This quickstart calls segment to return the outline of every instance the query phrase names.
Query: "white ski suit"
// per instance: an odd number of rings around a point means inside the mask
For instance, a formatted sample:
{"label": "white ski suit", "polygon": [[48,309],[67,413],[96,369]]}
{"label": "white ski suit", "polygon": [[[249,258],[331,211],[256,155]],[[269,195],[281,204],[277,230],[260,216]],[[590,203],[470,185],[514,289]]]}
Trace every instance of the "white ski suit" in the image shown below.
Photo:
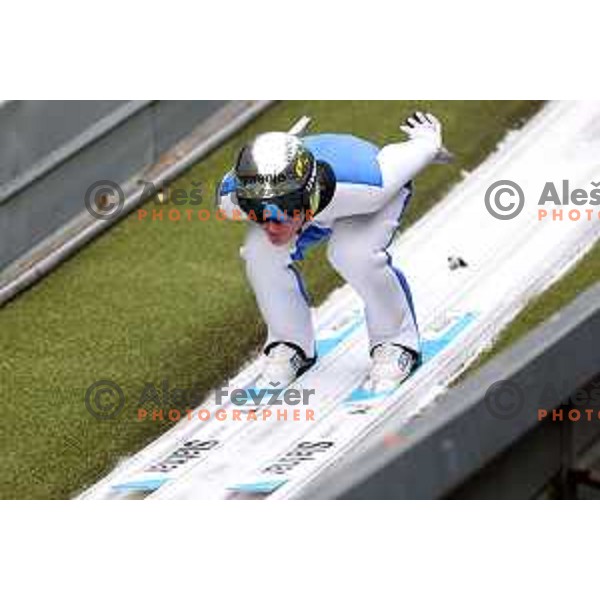
{"label": "white ski suit", "polygon": [[[420,355],[420,340],[410,288],[402,272],[394,266],[387,250],[412,194],[412,179],[434,159],[439,148],[426,139],[414,139],[380,148],[365,140],[342,133],[305,136],[302,140],[318,161],[327,163],[335,175],[335,191],[327,204],[316,211],[313,218],[305,223],[295,240],[286,246],[273,245],[259,224],[250,221],[241,255],[245,261],[247,276],[255,294],[260,311],[268,327],[267,345],[276,341],[293,342],[302,348],[308,358],[315,355],[315,339],[308,296],[301,277],[293,263],[304,258],[305,251],[311,245],[328,240],[328,259],[337,272],[353,287],[363,300],[371,348],[383,342],[400,344]],[[218,195],[218,206],[229,216],[234,209],[239,213],[235,196],[235,180],[229,173],[220,184]]]}

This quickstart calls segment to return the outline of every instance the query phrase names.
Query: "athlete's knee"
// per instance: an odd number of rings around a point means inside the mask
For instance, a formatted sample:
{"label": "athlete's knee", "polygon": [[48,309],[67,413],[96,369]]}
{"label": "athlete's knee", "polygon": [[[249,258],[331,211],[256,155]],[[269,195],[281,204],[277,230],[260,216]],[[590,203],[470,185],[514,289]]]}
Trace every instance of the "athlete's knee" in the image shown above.
{"label": "athlete's knee", "polygon": [[242,259],[248,263],[260,262],[269,259],[275,254],[275,247],[269,243],[263,230],[257,224],[249,224],[246,233],[243,245],[240,249],[240,255]]}
{"label": "athlete's knee", "polygon": [[247,263],[255,262],[261,259],[261,255],[265,254],[263,245],[261,244],[259,239],[255,236],[248,236],[243,244],[240,249],[240,255],[243,260]]}
{"label": "athlete's knee", "polygon": [[245,265],[246,272],[250,275],[256,272],[278,272],[286,266],[286,260],[282,258],[275,248],[270,248],[255,237],[251,237],[246,240],[244,244],[240,249],[240,256]]}
{"label": "athlete's knee", "polygon": [[240,247],[239,253],[242,260],[245,264],[246,268],[251,264],[257,262],[256,252],[255,254],[246,244]]}
{"label": "athlete's knee", "polygon": [[349,274],[368,274],[379,268],[384,267],[387,261],[387,257],[384,251],[361,247],[356,241],[353,243],[347,243],[339,244],[331,243],[328,248],[328,259],[330,263],[339,273],[347,278]]}
{"label": "athlete's knee", "polygon": [[346,242],[341,242],[337,239],[333,238],[329,244],[327,250],[327,256],[328,260],[334,269],[341,273],[345,272],[351,267],[352,263],[356,262],[357,258],[360,260],[359,256],[360,252],[357,252],[356,247]]}

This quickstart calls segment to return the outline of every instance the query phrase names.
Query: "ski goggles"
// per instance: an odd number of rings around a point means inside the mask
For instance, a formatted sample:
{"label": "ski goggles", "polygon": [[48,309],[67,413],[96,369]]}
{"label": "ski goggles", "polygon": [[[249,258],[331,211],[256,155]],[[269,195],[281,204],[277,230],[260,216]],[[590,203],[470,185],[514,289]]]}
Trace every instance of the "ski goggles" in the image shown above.
{"label": "ski goggles", "polygon": [[271,221],[282,223],[290,222],[304,213],[306,206],[306,193],[303,191],[296,191],[281,197],[265,199],[261,199],[238,197],[238,203],[240,207],[251,219],[259,223],[264,223]]}

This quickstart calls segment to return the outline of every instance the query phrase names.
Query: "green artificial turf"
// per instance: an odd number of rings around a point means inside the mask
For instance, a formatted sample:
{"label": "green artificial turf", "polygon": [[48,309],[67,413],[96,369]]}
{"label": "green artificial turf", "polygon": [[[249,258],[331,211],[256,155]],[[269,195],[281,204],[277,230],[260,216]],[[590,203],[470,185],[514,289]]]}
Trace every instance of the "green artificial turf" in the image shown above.
{"label": "green artificial turf", "polygon": [[[146,382],[168,380],[171,387],[195,386],[204,393],[228,377],[261,345],[265,332],[237,252],[244,235],[244,224],[216,221],[140,221],[133,213],[36,285],[0,310],[0,385],[3,414],[0,420],[0,498],[68,498],[109,472],[121,457],[134,453],[171,425],[167,422],[136,421],[137,403]],[[351,132],[381,144],[403,139],[397,127],[415,109],[431,110],[443,121],[446,146],[456,153],[457,161],[450,166],[431,166],[416,182],[416,193],[405,219],[404,227],[419,218],[460,179],[462,170],[471,170],[491,152],[509,129],[520,127],[541,105],[532,101],[368,101],[290,101],[277,104],[179,179],[173,187],[186,188],[202,183],[203,207],[211,208],[214,185],[230,166],[240,144],[259,132],[287,128],[303,113],[314,117],[313,132]],[[116,381],[126,394],[125,408],[116,420],[96,421],[84,406],[85,389],[101,378]],[[325,261],[323,248],[312,252],[304,270],[314,302],[320,303],[341,281]],[[153,198],[145,207],[156,208]],[[180,403],[183,409],[195,402]]]}

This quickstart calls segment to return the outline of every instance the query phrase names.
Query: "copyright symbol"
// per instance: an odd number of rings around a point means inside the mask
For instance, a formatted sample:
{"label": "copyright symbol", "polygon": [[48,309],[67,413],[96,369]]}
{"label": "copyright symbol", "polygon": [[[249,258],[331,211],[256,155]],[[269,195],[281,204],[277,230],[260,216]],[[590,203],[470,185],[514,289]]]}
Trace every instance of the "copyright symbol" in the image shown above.
{"label": "copyright symbol", "polygon": [[[509,220],[514,218],[520,214],[524,207],[525,201],[524,193],[522,189],[517,183],[510,180],[500,180],[492,184],[487,190],[485,196],[485,205],[489,213],[494,217],[500,220]],[[505,197],[508,196],[511,198],[518,197],[518,201],[511,200]]]}
{"label": "copyright symbol", "polygon": [[125,200],[125,196],[123,191],[117,183],[109,180],[102,180],[94,182],[86,191],[85,196],[85,205],[87,210],[94,218],[102,220],[108,220],[116,218],[121,212],[123,208]]}
{"label": "copyright symbol", "polygon": [[502,420],[509,420],[518,415],[521,411],[524,404],[524,400],[521,388],[515,384],[508,381],[499,381],[490,386],[485,395],[484,400],[486,406],[490,414],[495,417]]}
{"label": "copyright symbol", "polygon": [[88,411],[93,417],[99,420],[108,420],[116,418],[123,409],[125,402],[125,397],[122,390],[115,382],[108,380],[101,380],[91,385],[87,390],[85,396],[85,404]]}

